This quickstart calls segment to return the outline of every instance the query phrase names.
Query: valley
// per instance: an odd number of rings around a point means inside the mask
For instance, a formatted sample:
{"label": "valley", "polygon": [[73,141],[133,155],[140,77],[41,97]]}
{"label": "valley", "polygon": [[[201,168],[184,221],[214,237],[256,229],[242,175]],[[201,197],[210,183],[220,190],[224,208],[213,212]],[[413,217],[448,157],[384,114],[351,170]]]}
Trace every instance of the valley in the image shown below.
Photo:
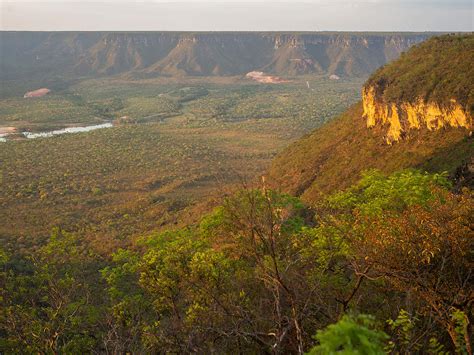
{"label": "valley", "polygon": [[[273,157],[294,140],[329,120],[335,112],[341,112],[359,99],[362,79],[331,80],[324,76],[303,76],[278,84],[260,84],[244,78],[209,78],[128,80],[121,77],[85,80],[39,98],[7,97],[0,100],[0,126],[10,127],[0,150],[2,183],[1,187],[0,238],[10,247],[20,248],[37,246],[58,226],[70,231],[80,231],[97,249],[107,253],[119,245],[125,246],[143,233],[177,224],[186,225],[217,202],[224,191],[228,192],[244,183],[251,184],[267,169]],[[44,132],[78,131],[78,127],[109,127],[88,132],[41,138]]]}
{"label": "valley", "polygon": [[474,34],[450,34],[434,37],[429,33],[318,33],[6,32],[0,34],[2,50],[0,104],[0,353],[92,354],[389,354],[472,355],[474,314],[473,261],[474,239],[474,80]]}

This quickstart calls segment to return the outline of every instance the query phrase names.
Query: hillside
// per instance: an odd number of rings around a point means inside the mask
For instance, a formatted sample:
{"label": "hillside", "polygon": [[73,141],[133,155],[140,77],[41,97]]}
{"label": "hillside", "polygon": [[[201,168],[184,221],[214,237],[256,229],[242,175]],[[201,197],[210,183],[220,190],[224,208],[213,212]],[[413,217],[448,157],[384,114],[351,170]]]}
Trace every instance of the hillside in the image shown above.
{"label": "hillside", "polygon": [[412,167],[430,171],[447,171],[454,175],[456,170],[474,156],[474,143],[472,137],[472,71],[471,58],[474,52],[474,35],[437,37],[413,48],[400,59],[376,72],[366,83],[363,89],[363,102],[356,105],[336,119],[290,146],[275,159],[269,173],[273,185],[293,194],[300,195],[307,201],[314,201],[322,193],[346,187],[358,180],[361,171],[372,168],[376,168],[388,173],[405,168]]}
{"label": "hillside", "polygon": [[0,79],[17,79],[42,76],[90,76],[130,73],[140,77],[188,75],[199,76],[244,75],[251,71],[260,70],[279,75],[295,75],[313,73],[347,76],[366,76],[382,65],[396,58],[411,46],[428,38],[431,34],[401,33],[328,33],[324,32],[306,33],[268,33],[248,32],[235,33],[221,32],[204,33],[146,32],[1,32],[0,39],[2,56],[0,64]]}

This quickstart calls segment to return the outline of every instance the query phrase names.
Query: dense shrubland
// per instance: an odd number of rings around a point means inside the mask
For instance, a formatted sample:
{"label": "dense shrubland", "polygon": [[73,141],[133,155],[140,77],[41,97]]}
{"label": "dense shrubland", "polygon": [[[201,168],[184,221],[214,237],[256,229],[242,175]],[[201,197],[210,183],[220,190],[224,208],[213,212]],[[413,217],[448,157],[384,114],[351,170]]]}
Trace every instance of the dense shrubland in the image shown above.
{"label": "dense shrubland", "polygon": [[[293,82],[277,85],[261,85],[246,81],[228,79],[223,83],[215,83],[204,78],[196,82],[189,81],[175,82],[162,78],[151,80],[121,80],[116,78],[79,81],[65,84],[63,88],[53,89],[50,94],[40,98],[25,99],[20,95],[0,95],[0,125],[13,126],[19,129],[33,130],[38,131],[78,124],[91,124],[115,120],[121,123],[128,123],[120,118],[126,116],[133,123],[153,122],[182,115],[188,124],[199,124],[241,121],[253,119],[292,120],[303,130],[310,130],[331,118],[335,112],[340,112],[356,100],[359,96],[360,79],[353,79],[336,82],[319,77],[303,77]],[[311,82],[312,90],[307,88],[305,80]],[[13,82],[10,90],[13,94],[16,88]]]}
{"label": "dense shrubland", "polygon": [[223,84],[208,82],[204,79],[179,83],[168,82],[164,79],[128,81],[116,79],[86,80],[72,83],[66,88],[55,90],[48,96],[29,100],[11,97],[0,99],[0,125],[41,131],[73,124],[90,124],[114,120],[118,127],[74,135],[66,135],[43,139],[0,142],[0,243],[16,245],[21,248],[37,244],[39,239],[46,239],[53,226],[60,226],[69,231],[80,231],[85,239],[95,239],[101,245],[111,248],[140,234],[176,221],[188,222],[176,215],[206,197],[218,195],[220,189],[243,179],[251,179],[263,173],[275,154],[290,142],[329,119],[336,112],[340,112],[357,99],[360,80],[335,82],[322,78],[309,78],[314,91],[308,89],[305,82],[301,80],[278,86],[229,81]]}
{"label": "dense shrubland", "polygon": [[204,353],[299,353],[324,354],[340,352],[349,354],[408,353],[472,353],[473,291],[473,195],[468,189],[456,194],[450,192],[450,183],[443,174],[427,174],[412,169],[386,176],[377,171],[366,171],[358,183],[347,189],[322,198],[312,206],[306,206],[299,199],[265,188],[245,189],[229,197],[211,213],[192,226],[144,236],[129,248],[116,250],[110,257],[100,257],[87,247],[79,235],[56,230],[46,244],[34,253],[11,254],[5,251],[0,255],[2,295],[1,345],[5,352],[21,349],[25,352],[60,353],[102,352],[115,353],[199,352]]}

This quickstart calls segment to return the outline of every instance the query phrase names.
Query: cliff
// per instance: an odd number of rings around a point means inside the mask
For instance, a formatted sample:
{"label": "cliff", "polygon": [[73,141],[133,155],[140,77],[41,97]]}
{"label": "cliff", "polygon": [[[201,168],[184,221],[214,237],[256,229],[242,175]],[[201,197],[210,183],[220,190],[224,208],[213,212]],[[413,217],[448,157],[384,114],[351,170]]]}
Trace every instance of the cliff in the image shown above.
{"label": "cliff", "polygon": [[451,127],[464,128],[468,130],[472,130],[472,117],[466,112],[464,107],[459,104],[455,98],[451,99],[449,105],[443,106],[435,102],[426,102],[421,98],[414,102],[404,102],[400,103],[392,102],[387,102],[382,99],[376,97],[374,87],[364,87],[362,95],[363,111],[363,116],[366,120],[367,127],[371,128],[377,125],[386,126],[386,132],[384,136],[386,143],[391,144],[398,141],[409,134],[410,130],[424,128],[431,130],[438,130],[447,127]]}
{"label": "cliff", "polygon": [[404,137],[408,136],[412,130],[426,128],[431,131],[451,127],[466,129],[469,133],[473,126],[474,94],[472,87],[474,76],[474,35],[447,35],[429,40],[412,48],[399,59],[387,66],[383,67],[370,77],[362,90],[363,104],[363,115],[369,128],[379,125],[384,127],[385,131],[384,137],[387,143],[397,142]]}
{"label": "cliff", "polygon": [[0,32],[0,50],[2,54],[0,65],[0,78],[8,79],[27,78],[33,75],[57,75],[80,76],[114,75],[124,73],[135,73],[142,76],[164,75],[168,76],[181,75],[243,75],[252,71],[263,71],[269,74],[290,76],[314,73],[344,76],[366,76],[382,65],[396,58],[413,45],[427,39],[432,34],[400,33],[328,33],[324,32],[304,33],[224,32],[181,33],[173,32]]}
{"label": "cliff", "polygon": [[429,40],[412,48],[399,59],[381,68],[368,79],[363,89],[363,100],[345,113],[293,144],[278,155],[272,164],[268,174],[268,180],[272,187],[300,196],[309,203],[317,202],[321,194],[335,191],[348,186],[358,180],[362,171],[373,168],[389,173],[406,168],[417,168],[432,172],[449,171],[457,189],[466,186],[473,187],[472,164],[474,153],[474,138],[471,131],[473,127],[474,93],[474,35],[448,35]]}

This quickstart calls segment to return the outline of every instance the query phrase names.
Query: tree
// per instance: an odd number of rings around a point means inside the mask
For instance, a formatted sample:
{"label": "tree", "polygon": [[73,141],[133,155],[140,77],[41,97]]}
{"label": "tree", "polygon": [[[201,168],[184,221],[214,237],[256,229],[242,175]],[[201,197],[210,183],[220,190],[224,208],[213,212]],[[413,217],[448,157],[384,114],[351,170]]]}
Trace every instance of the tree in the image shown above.
{"label": "tree", "polygon": [[100,289],[100,283],[96,272],[98,265],[94,257],[81,247],[75,235],[55,229],[48,243],[31,256],[7,265],[5,285],[4,331],[8,351],[13,351],[20,348],[27,352],[50,353],[67,352],[87,352],[97,347],[100,336],[100,325],[101,311],[94,300],[95,291],[93,285]]}
{"label": "tree", "polygon": [[148,239],[148,248],[139,265],[140,278],[139,283],[151,301],[158,317],[145,333],[150,346],[178,351],[209,351],[215,347],[242,352],[265,351],[278,353],[285,352],[301,353],[312,343],[311,336],[315,330],[336,320],[340,314],[335,311],[336,299],[329,285],[342,270],[333,268],[333,255],[341,252],[327,239],[319,241],[320,235],[304,225],[308,222],[307,211],[298,199],[265,189],[242,191],[227,199],[224,204],[202,220],[198,228],[164,233]]}
{"label": "tree", "polygon": [[384,343],[388,338],[387,334],[375,328],[375,320],[372,316],[366,315],[344,315],[337,323],[329,325],[326,329],[318,331],[315,337],[319,344],[311,349],[307,355],[329,354],[328,355],[336,354],[355,355],[370,355],[385,354],[384,347]]}
{"label": "tree", "polygon": [[[469,353],[471,348],[468,328],[473,320],[474,293],[472,267],[472,250],[474,250],[474,235],[472,230],[474,207],[472,194],[455,195],[446,193],[443,200],[436,200],[428,204],[426,208],[419,206],[412,206],[399,215],[387,214],[376,219],[360,217],[356,220],[356,230],[361,225],[371,225],[370,229],[365,227],[363,237],[354,236],[353,245],[359,258],[358,267],[370,267],[370,277],[382,277],[398,290],[411,293],[425,302],[429,309],[434,312],[449,334],[455,346],[459,348],[460,339],[456,327],[461,311],[465,320],[466,328],[463,332],[464,343]],[[459,316],[453,318],[454,313]]]}
{"label": "tree", "polygon": [[265,189],[259,190],[250,190],[242,191],[226,201],[211,219],[206,219],[205,224],[211,227],[206,232],[215,247],[224,251],[227,255],[240,261],[250,273],[245,284],[241,286],[248,296],[250,311],[243,312],[246,321],[250,327],[248,331],[256,341],[271,351],[302,353],[311,342],[311,334],[319,327],[338,318],[333,313],[335,300],[332,293],[323,288],[334,273],[327,262],[339,249],[330,249],[334,244],[319,241],[320,235],[305,227],[310,220],[310,215],[299,200],[293,197]]}
{"label": "tree", "polygon": [[138,253],[131,250],[120,249],[112,255],[112,264],[99,271],[107,284],[106,292],[108,307],[106,318],[107,325],[103,341],[106,351],[112,353],[136,353],[143,351],[142,342],[142,336],[143,328],[147,323],[152,321],[155,315],[150,300],[145,297],[144,290],[140,287],[138,282],[139,276],[139,264],[141,257]]}

